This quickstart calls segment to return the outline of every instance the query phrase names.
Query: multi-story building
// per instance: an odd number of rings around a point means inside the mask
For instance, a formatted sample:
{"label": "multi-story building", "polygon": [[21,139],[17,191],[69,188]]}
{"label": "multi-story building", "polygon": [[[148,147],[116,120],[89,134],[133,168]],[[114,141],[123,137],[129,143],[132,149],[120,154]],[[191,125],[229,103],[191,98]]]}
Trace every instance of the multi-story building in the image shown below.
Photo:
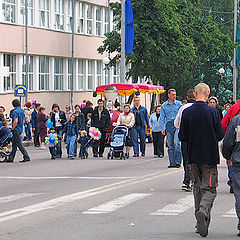
{"label": "multi-story building", "polygon": [[[70,103],[70,97],[72,66],[71,56],[72,54],[72,0],[28,0],[28,48],[29,58],[28,67],[29,71],[28,84],[28,96],[38,101],[49,110],[52,103],[56,102],[63,106]],[[113,26],[113,15],[108,8],[109,0],[87,0],[83,1],[75,0],[74,17],[75,46],[74,49],[74,77],[73,81],[74,97],[74,103],[81,103],[83,99],[92,99],[92,93],[98,85],[106,84],[114,82],[119,82],[119,66],[110,69],[106,69],[102,61],[105,56],[98,54],[97,49],[102,43],[104,39],[104,34],[112,30]],[[9,67],[10,75],[7,77],[0,73],[0,105],[4,105],[9,110],[11,106],[15,84],[26,84],[25,33],[25,0],[0,0],[0,69],[5,66]]]}

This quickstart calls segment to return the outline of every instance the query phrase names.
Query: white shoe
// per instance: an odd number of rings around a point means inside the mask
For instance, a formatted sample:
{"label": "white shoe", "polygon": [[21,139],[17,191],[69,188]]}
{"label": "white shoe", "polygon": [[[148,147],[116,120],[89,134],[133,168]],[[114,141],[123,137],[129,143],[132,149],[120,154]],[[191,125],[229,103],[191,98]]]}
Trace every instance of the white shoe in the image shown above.
{"label": "white shoe", "polygon": [[42,150],[46,150],[46,148],[47,147],[43,146],[39,148]]}

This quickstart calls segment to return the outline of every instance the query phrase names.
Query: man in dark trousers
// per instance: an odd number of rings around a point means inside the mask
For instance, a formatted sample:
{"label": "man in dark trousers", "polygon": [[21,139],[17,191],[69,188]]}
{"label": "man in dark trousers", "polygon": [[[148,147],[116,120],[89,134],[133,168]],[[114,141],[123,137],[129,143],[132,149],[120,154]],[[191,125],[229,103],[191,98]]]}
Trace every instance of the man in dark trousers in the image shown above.
{"label": "man in dark trousers", "polygon": [[216,188],[218,184],[218,176],[217,165],[220,161],[219,156],[218,142],[222,140],[224,133],[221,124],[219,113],[216,109],[209,106],[206,102],[210,93],[210,89],[208,85],[201,83],[195,87],[195,91],[194,93],[196,101],[197,102],[183,111],[180,127],[179,136],[180,141],[188,143],[188,155],[187,155],[190,166],[191,177],[194,184],[193,191],[195,203],[195,215],[197,222],[197,231],[201,236],[206,237],[208,234],[208,229],[210,222],[210,214],[216,194]]}
{"label": "man in dark trousers", "polygon": [[236,202],[235,205],[236,212],[238,217],[238,228],[237,226],[239,233],[236,235],[240,237],[240,115],[238,115],[233,118],[229,124],[224,138],[223,145],[222,153],[224,158],[227,160],[227,164],[228,166],[232,166],[232,176],[233,190]]}
{"label": "man in dark trousers", "polygon": [[26,162],[30,161],[30,158],[27,152],[22,143],[22,139],[21,135],[23,131],[23,127],[25,118],[25,115],[23,111],[20,106],[20,102],[18,99],[14,99],[12,102],[12,104],[14,108],[11,115],[12,119],[12,131],[13,135],[12,144],[12,150],[9,156],[9,159],[5,162],[13,162],[16,154],[17,148],[19,149],[23,156],[23,160],[19,162]]}
{"label": "man in dark trousers", "polygon": [[31,115],[32,133],[33,131],[34,137],[34,145],[35,147],[39,147],[40,145],[39,140],[38,125],[37,114],[41,105],[40,103],[35,103],[33,104],[34,110]]}
{"label": "man in dark trousers", "polygon": [[[105,147],[106,132],[108,127],[109,127],[111,122],[110,117],[109,111],[104,107],[103,100],[101,99],[99,99],[97,103],[98,103],[98,106],[94,108],[93,113],[92,111],[91,126],[94,127],[95,127],[99,129],[102,135],[100,140],[99,141],[95,140],[93,144],[93,156],[96,157],[103,157],[103,155]],[[99,146],[100,144],[100,148]],[[99,151],[98,149],[99,147]]]}

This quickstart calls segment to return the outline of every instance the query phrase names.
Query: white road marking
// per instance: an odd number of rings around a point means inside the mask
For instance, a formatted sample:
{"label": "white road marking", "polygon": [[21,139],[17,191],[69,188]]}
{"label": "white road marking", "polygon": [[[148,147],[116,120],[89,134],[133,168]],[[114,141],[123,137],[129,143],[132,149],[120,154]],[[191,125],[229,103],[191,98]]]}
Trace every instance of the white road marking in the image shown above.
{"label": "white road marking", "polygon": [[111,184],[79,192],[67,195],[46,201],[36,204],[17,209],[12,210],[1,213],[0,214],[0,222],[2,222],[19,217],[27,215],[33,213],[38,212],[43,210],[52,209],[77,200],[83,199],[94,196],[99,194],[108,192],[125,187],[152,180],[161,178],[162,177],[174,174],[181,172],[181,170],[177,169],[179,170],[172,171],[170,170],[160,171],[140,177]]}
{"label": "white road marking", "polygon": [[105,203],[96,207],[89,209],[83,212],[83,214],[102,214],[112,212],[124,207],[134,202],[144,198],[151,195],[152,194],[144,194],[138,193],[135,193],[127,195],[124,196],[113,200]]}
{"label": "white road marking", "polygon": [[42,176],[37,177],[35,176],[0,176],[0,179],[6,179],[23,180],[48,180],[65,179],[75,179],[92,180],[111,180],[128,179],[132,179],[137,177],[93,177],[83,177],[79,176],[74,177],[70,176],[46,176],[48,177]]}
{"label": "white road marking", "polygon": [[23,198],[25,198],[41,195],[45,193],[20,193],[18,194],[10,195],[8,196],[0,197],[0,204],[1,204],[14,201],[19,200]]}
{"label": "white road marking", "polygon": [[235,218],[237,217],[236,212],[234,207],[233,209],[232,209],[222,216],[222,217]]}
{"label": "white road marking", "polygon": [[159,210],[155,212],[150,214],[151,215],[172,215],[176,216],[180,214],[194,206],[194,200],[193,195],[189,195],[184,198],[180,199],[174,203],[172,204],[170,204]]}

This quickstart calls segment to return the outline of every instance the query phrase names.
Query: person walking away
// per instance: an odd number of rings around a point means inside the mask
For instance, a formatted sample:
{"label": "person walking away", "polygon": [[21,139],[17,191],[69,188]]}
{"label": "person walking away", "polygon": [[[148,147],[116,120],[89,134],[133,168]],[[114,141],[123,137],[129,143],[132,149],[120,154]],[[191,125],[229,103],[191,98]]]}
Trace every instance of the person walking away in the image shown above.
{"label": "person walking away", "polygon": [[221,109],[217,107],[218,103],[218,99],[216,97],[212,96],[211,96],[208,101],[209,106],[216,108],[219,112],[220,117],[221,121],[223,119],[222,110]]}
{"label": "person walking away", "polygon": [[197,222],[197,230],[200,235],[204,237],[208,236],[208,229],[210,222],[210,215],[214,200],[217,192],[216,189],[218,185],[218,174],[217,165],[220,161],[219,154],[218,142],[222,140],[224,135],[218,110],[215,108],[209,106],[206,102],[210,93],[210,87],[204,83],[200,83],[195,88],[194,96],[197,102],[183,111],[180,127],[179,136],[180,141],[188,143],[188,151],[187,158],[190,165],[190,172],[193,183],[194,183],[193,192],[195,204],[195,215]]}
{"label": "person walking away", "polygon": [[37,103],[33,103],[33,111],[31,115],[32,132],[34,136],[33,135],[34,139],[34,145],[35,147],[39,147],[40,145],[39,138],[38,125],[37,114],[39,111],[40,106],[41,108],[41,104]]}
{"label": "person walking away", "polygon": [[129,157],[130,150],[133,145],[132,139],[133,137],[132,129],[135,123],[135,119],[134,115],[131,110],[131,108],[129,104],[125,104],[124,107],[124,112],[119,115],[117,122],[117,126],[120,125],[125,125],[128,129],[128,133],[126,141],[126,146],[127,150],[126,154],[126,158],[130,158]]}
{"label": "person walking away", "polygon": [[238,219],[238,224],[237,228],[239,232],[238,232],[237,236],[239,236],[240,238],[240,156],[240,137],[239,139],[240,133],[240,117],[239,115],[235,117],[234,117],[229,124],[226,133],[224,137],[223,144],[222,152],[223,156],[227,161],[227,165],[232,167],[232,175],[233,189],[235,200],[235,208]]}
{"label": "person walking away", "polygon": [[109,112],[104,106],[102,98],[97,101],[98,106],[95,107],[92,113],[91,124],[92,127],[95,127],[99,129],[102,135],[100,140],[94,140],[93,145],[93,156],[96,157],[103,157],[103,155],[105,147],[106,135],[107,129],[110,125],[111,121]]}
{"label": "person walking away", "polygon": [[17,148],[19,149],[23,156],[23,160],[19,162],[29,162],[30,160],[28,153],[24,147],[22,143],[22,140],[21,135],[23,131],[23,128],[25,117],[23,110],[20,107],[20,102],[18,99],[14,99],[12,102],[12,107],[13,105],[14,109],[12,112],[12,131],[13,135],[12,144],[12,150],[9,156],[9,159],[5,161],[8,162],[13,162],[16,154]]}
{"label": "person walking away", "polygon": [[25,105],[24,109],[23,109],[25,116],[25,125],[24,123],[25,128],[25,132],[27,141],[28,141],[32,140],[31,131],[31,115],[32,113],[31,104],[32,106],[31,102],[27,102]]}
{"label": "person walking away", "polygon": [[[52,124],[53,122],[53,127],[54,127],[56,132],[58,135],[62,135],[62,131],[64,127],[67,120],[66,117],[65,112],[61,111],[59,105],[55,103],[55,104],[52,105],[52,112],[50,113],[51,119]],[[57,158],[61,158],[62,156],[62,150],[61,143],[61,139],[59,139],[59,142],[57,146],[56,156]]]}
{"label": "person walking away", "polygon": [[[182,185],[182,190],[187,191],[191,191],[192,189],[191,184],[190,186],[190,181],[189,168],[187,156],[188,148],[188,143],[186,142],[181,142],[181,148],[183,159],[184,175],[184,179]],[[194,89],[189,89],[187,93],[187,103],[183,105],[182,105],[178,112],[174,122],[174,125],[179,132],[182,114],[185,109],[191,106],[195,101],[194,93]]]}
{"label": "person walking away", "polygon": [[181,106],[182,105],[180,101],[176,100],[176,90],[174,89],[169,89],[168,92],[168,100],[162,104],[160,116],[160,123],[161,131],[163,135],[167,135],[167,139],[168,153],[170,165],[167,167],[172,168],[179,168],[181,165],[181,157],[182,159],[181,148],[180,143],[178,137],[178,131],[174,125],[174,121]]}
{"label": "person walking away", "polygon": [[139,97],[135,97],[134,102],[134,106],[132,109],[135,119],[135,123],[133,129],[133,147],[134,153],[133,157],[139,157],[139,146],[138,139],[140,136],[140,147],[141,155],[144,156],[145,156],[146,141],[146,126],[147,124],[147,128],[150,129],[149,123],[149,119],[147,109],[140,104],[140,99]]}
{"label": "person walking away", "polygon": [[154,154],[156,157],[163,158],[164,156],[164,137],[166,137],[162,134],[160,126],[160,119],[161,105],[157,105],[159,106],[156,106],[155,111],[151,116],[149,122],[150,127],[152,130],[153,142]]}
{"label": "person walking away", "polygon": [[65,132],[67,136],[67,150],[68,158],[71,158],[69,159],[74,160],[75,154],[76,141],[78,141],[78,133],[79,129],[78,128],[77,119],[75,114],[72,114],[71,118],[70,116],[70,121],[68,121],[64,127],[63,131],[62,132],[62,136]]}
{"label": "person walking away", "polygon": [[81,110],[85,117],[86,122],[87,124],[87,116],[90,112],[91,114],[93,110],[92,106],[94,105],[89,101],[87,101],[86,104],[86,106],[81,109]]}
{"label": "person walking away", "polygon": [[40,106],[39,111],[37,115],[38,127],[39,136],[40,140],[40,145],[41,149],[46,149],[44,145],[45,141],[45,138],[47,134],[47,129],[46,122],[48,118],[47,117],[45,114],[45,108]]}

